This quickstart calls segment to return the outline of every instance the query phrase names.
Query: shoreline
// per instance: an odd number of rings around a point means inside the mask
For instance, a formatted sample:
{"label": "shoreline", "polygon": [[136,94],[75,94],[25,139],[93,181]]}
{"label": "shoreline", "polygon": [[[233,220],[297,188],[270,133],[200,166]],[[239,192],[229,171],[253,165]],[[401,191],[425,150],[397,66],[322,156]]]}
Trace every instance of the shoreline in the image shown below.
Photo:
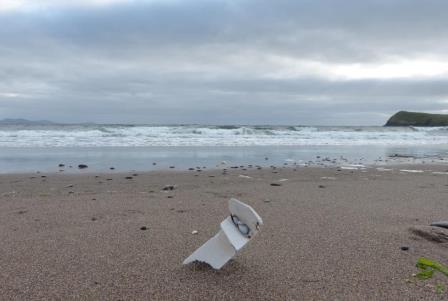
{"label": "shoreline", "polygon": [[[446,219],[446,198],[448,194],[448,175],[410,172],[367,170],[338,170],[334,168],[279,168],[274,169],[248,170],[230,169],[225,176],[221,170],[189,171],[164,171],[144,173],[68,174],[43,174],[0,175],[0,247],[1,251],[0,297],[12,300],[75,299],[176,300],[209,300],[218,297],[225,300],[244,299],[275,300],[282,299],[359,300],[435,299],[448,296],[435,293],[437,283],[447,283],[440,274],[424,282],[411,276],[419,271],[414,265],[421,255],[446,264],[447,244],[430,241],[409,231],[413,227],[426,227],[433,221]],[[259,235],[219,272],[201,264],[181,265],[184,258],[216,233],[220,222],[227,214],[227,202],[230,197],[235,197],[251,205],[263,217],[264,224]],[[431,166],[431,170],[444,172],[448,169],[446,165]],[[405,169],[419,169],[422,165],[411,165]],[[162,190],[167,185],[175,185],[174,190]]]}
{"label": "shoreline", "polygon": [[[20,148],[16,149],[0,148],[0,173],[47,172],[57,172],[62,169],[66,172],[78,172],[77,168],[78,164],[85,164],[89,166],[88,170],[95,172],[108,172],[112,166],[117,171],[130,171],[134,170],[139,172],[168,169],[173,166],[178,170],[186,170],[196,166],[211,168],[222,165],[225,161],[227,166],[254,165],[267,166],[272,165],[279,166],[294,164],[316,166],[332,166],[352,164],[376,165],[428,163],[442,164],[448,161],[448,146],[409,147],[361,146],[328,146],[286,147],[258,146],[254,147],[154,147],[90,148]],[[59,168],[58,164],[65,164],[64,168]]]}

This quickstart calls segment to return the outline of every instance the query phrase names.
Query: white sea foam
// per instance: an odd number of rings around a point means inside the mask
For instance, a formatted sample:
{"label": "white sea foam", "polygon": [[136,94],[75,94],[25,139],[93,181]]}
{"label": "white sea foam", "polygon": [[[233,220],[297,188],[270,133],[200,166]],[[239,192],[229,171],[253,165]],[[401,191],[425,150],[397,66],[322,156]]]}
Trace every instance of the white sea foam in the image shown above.
{"label": "white sea foam", "polygon": [[436,145],[447,144],[448,138],[448,127],[424,128],[411,128],[401,127],[397,128],[381,127],[311,127],[289,126],[149,126],[103,125],[60,125],[62,126],[53,125],[49,126],[0,126],[0,147],[57,147],[136,146],[217,146],[288,145],[295,146],[348,145],[393,145],[397,146],[426,145]]}

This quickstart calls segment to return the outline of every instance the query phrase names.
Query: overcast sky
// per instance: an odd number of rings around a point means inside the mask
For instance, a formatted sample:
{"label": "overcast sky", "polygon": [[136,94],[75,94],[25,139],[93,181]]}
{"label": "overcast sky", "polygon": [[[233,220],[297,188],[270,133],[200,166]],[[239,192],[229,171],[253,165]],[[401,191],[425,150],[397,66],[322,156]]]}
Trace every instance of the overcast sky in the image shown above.
{"label": "overcast sky", "polygon": [[0,0],[0,118],[46,119],[61,122],[259,124],[350,125],[382,125],[392,113],[402,110],[448,113],[448,1],[417,0],[148,0]]}

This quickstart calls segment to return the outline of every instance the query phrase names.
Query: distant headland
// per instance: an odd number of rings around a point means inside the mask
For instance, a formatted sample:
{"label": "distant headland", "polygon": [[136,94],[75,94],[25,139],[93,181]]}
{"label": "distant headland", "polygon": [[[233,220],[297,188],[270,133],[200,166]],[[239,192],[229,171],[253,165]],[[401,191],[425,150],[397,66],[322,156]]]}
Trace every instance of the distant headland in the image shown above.
{"label": "distant headland", "polygon": [[420,126],[424,127],[437,126],[448,126],[448,114],[435,114],[415,112],[400,111],[391,117],[390,117],[385,126]]}
{"label": "distant headland", "polygon": [[47,120],[39,120],[35,121],[19,118],[15,119],[11,118],[6,118],[8,119],[2,119],[0,120],[0,124],[7,125],[49,125],[56,124],[52,122]]}

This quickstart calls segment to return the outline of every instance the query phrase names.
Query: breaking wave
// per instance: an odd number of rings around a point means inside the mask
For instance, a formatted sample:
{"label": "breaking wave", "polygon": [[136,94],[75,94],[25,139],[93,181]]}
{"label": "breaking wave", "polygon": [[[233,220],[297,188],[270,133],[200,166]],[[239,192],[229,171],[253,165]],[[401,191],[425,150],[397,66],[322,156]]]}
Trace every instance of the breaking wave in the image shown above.
{"label": "breaking wave", "polygon": [[157,126],[143,125],[73,125],[15,126],[0,126],[0,147],[115,147],[138,146],[251,146],[288,145],[293,146],[310,145],[423,145],[448,144],[448,127],[421,128],[417,127],[319,127],[297,126],[238,126],[234,125],[220,126],[176,125]]}

